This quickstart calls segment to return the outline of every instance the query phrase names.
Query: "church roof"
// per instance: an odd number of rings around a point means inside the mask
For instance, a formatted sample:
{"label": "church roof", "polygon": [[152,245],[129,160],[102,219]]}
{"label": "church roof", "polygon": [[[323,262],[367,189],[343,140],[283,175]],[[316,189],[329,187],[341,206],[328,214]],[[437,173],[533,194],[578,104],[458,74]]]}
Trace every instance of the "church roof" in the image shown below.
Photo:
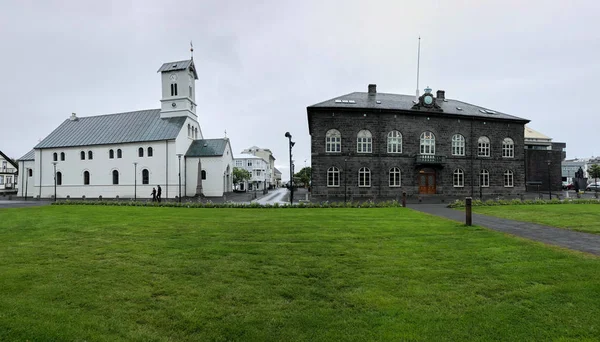
{"label": "church roof", "polygon": [[[356,92],[340,96],[308,107],[308,109],[315,108],[342,108],[347,109],[351,108],[362,109],[387,110],[401,110],[426,113],[431,113],[427,111],[413,110],[415,96],[399,94],[379,93],[369,96],[368,92]],[[443,110],[443,114],[477,117],[493,119],[516,120],[529,122],[529,120],[503,113],[483,107],[456,100],[446,98],[445,100],[437,99],[436,103]]]}
{"label": "church roof", "polygon": [[100,145],[165,140],[171,140],[176,138],[184,124],[186,117],[160,118],[160,109],[152,109],[131,112],[75,118],[66,120],[43,140],[33,148],[37,149],[63,147]]}
{"label": "church roof", "polygon": [[157,72],[165,72],[181,70],[185,70],[191,66],[193,72],[196,79],[198,79],[195,66],[192,59],[189,60],[179,61],[165,63],[159,68]]}
{"label": "church roof", "polygon": [[187,157],[205,157],[222,156],[225,152],[226,147],[229,140],[226,138],[221,138],[217,139],[206,139],[196,140],[192,142],[185,155]]}
{"label": "church roof", "polygon": [[23,161],[34,160],[34,150],[32,149],[20,158],[19,157],[18,161]]}

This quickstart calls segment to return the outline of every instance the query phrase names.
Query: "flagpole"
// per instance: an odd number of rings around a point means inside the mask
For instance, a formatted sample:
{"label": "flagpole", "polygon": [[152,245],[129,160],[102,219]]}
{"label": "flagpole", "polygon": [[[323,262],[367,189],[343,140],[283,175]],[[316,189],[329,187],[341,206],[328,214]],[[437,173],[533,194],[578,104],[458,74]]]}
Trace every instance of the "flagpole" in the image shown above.
{"label": "flagpole", "polygon": [[418,42],[418,51],[417,70],[416,89],[416,95],[415,102],[418,102],[419,94],[419,78],[420,60],[420,43],[421,39],[419,35]]}

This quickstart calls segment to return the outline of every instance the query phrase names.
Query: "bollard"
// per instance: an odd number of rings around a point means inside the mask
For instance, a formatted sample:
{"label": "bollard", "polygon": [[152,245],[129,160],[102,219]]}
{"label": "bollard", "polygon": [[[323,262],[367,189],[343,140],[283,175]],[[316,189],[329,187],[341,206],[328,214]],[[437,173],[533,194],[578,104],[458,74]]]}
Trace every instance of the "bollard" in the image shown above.
{"label": "bollard", "polygon": [[466,197],[465,200],[465,208],[466,220],[465,224],[468,226],[471,226],[472,224],[472,198],[470,197]]}
{"label": "bollard", "polygon": [[404,190],[402,193],[402,207],[406,207],[406,193]]}

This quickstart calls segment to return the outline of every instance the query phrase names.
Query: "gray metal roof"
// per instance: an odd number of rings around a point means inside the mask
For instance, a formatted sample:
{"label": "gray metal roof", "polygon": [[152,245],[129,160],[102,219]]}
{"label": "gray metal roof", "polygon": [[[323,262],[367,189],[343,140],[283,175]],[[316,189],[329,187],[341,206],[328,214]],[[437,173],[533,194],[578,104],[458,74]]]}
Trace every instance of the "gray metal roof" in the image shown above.
{"label": "gray metal roof", "polygon": [[179,117],[164,119],[160,119],[160,109],[152,109],[130,112],[77,118],[76,120],[67,119],[43,140],[33,148],[46,148],[99,145],[176,139],[187,117]]}
{"label": "gray metal roof", "polygon": [[33,149],[31,150],[21,157],[22,158],[17,159],[17,161],[23,161],[34,160],[34,151]]}
{"label": "gray metal roof", "polygon": [[195,78],[198,79],[195,66],[192,59],[189,60],[179,61],[165,63],[159,68],[157,72],[166,72],[180,70],[185,70],[191,66],[194,74]]}
{"label": "gray metal roof", "polygon": [[[408,95],[381,93],[377,93],[373,96],[365,92],[355,92],[349,94],[337,97],[308,107],[309,108],[347,108],[370,109],[399,110],[428,113],[427,109],[417,110],[413,110],[415,95]],[[479,106],[456,100],[446,98],[446,100],[436,99],[436,103],[440,106],[444,114],[509,120],[529,121],[529,120]],[[431,113],[440,113],[433,111]]]}
{"label": "gray metal roof", "polygon": [[229,140],[226,138],[221,138],[217,139],[208,139],[196,140],[192,142],[185,155],[187,157],[206,157],[221,156],[225,153],[225,149]]}

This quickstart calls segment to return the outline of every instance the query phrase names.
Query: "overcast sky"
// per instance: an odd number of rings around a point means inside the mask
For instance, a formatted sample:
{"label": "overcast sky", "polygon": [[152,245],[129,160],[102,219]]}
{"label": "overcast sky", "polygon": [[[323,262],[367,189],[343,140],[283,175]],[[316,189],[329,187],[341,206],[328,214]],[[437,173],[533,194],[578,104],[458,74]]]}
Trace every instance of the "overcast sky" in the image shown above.
{"label": "overcast sky", "polygon": [[376,83],[378,92],[414,94],[416,86],[417,38],[421,36],[421,88],[445,89],[447,97],[479,105],[531,120],[530,126],[559,142],[566,142],[568,158],[600,155],[598,140],[600,130],[597,81],[600,77],[600,1],[512,1],[390,1],[361,0],[327,1],[323,0],[267,1],[226,0],[160,1],[14,1],[4,0],[0,11],[0,63],[3,67],[3,79],[0,83],[1,119],[0,150],[12,158],[20,158],[75,111],[79,117],[160,107],[160,77],[156,72],[162,63],[189,58],[189,40],[194,42],[194,59],[198,71],[197,94],[199,120],[204,138],[221,138],[226,130],[235,153],[254,145],[272,150],[285,180],[288,170],[287,130],[293,135],[296,169],[310,164],[310,144],[306,115],[307,106],[355,91],[367,91],[368,83]]}

